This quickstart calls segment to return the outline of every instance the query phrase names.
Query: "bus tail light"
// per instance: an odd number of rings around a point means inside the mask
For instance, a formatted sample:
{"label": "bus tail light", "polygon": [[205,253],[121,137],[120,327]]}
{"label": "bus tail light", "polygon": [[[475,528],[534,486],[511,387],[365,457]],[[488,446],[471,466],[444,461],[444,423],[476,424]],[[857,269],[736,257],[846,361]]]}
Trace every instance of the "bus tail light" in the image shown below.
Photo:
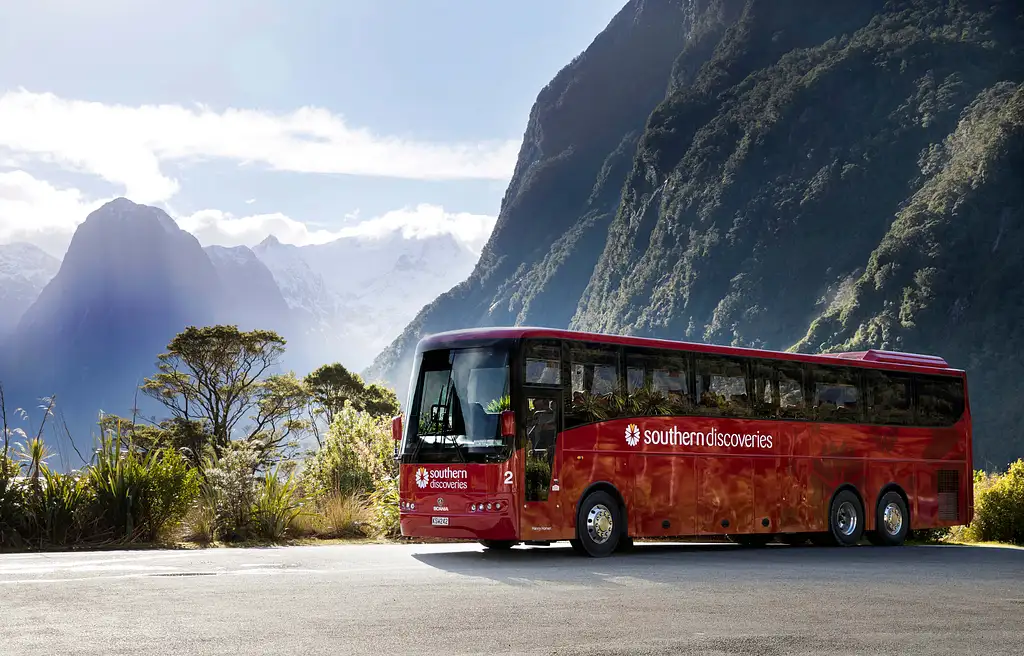
{"label": "bus tail light", "polygon": [[500,414],[501,430],[501,436],[504,438],[514,437],[516,432],[515,415],[513,411],[509,410],[505,410]]}

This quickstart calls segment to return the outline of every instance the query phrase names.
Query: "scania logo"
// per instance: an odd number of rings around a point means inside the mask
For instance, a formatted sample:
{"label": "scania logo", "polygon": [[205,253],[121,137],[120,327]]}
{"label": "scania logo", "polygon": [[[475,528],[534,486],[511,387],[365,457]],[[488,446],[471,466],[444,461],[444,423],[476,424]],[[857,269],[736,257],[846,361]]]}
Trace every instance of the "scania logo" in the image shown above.
{"label": "scania logo", "polygon": [[439,506],[443,506],[445,505],[443,497],[438,497],[437,500],[436,505]]}
{"label": "scania logo", "polygon": [[426,488],[429,483],[430,479],[430,475],[425,467],[421,467],[416,470],[415,479],[416,485],[420,488]]}
{"label": "scania logo", "polygon": [[637,425],[631,423],[626,427],[625,434],[625,440],[628,446],[634,447],[640,442],[640,432]]}

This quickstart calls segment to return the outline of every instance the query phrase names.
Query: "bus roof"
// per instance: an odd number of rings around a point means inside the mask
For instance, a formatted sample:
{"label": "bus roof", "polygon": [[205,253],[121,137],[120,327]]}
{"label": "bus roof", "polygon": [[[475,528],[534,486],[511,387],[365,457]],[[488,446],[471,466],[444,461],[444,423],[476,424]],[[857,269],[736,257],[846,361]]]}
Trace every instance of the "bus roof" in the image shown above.
{"label": "bus roof", "polygon": [[816,354],[795,353],[751,348],[725,346],[672,340],[586,332],[538,327],[486,327],[464,329],[433,334],[421,339],[421,347],[428,348],[464,341],[531,338],[577,340],[628,346],[681,350],[713,354],[767,358],[821,364],[854,364],[869,368],[963,375],[963,370],[951,368],[943,358],[936,356],[870,349],[865,351]]}

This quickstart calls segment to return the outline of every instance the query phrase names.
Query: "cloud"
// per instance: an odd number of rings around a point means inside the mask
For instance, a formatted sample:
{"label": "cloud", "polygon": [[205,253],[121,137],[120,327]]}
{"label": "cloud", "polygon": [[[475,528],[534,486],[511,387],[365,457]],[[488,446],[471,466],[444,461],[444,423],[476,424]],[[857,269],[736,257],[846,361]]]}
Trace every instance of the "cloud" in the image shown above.
{"label": "cloud", "polygon": [[321,108],[305,107],[283,114],[232,108],[217,111],[206,106],[156,105],[128,106],[61,98],[51,93],[34,93],[21,89],[0,95],[0,160],[7,154],[25,155],[80,172],[96,175],[111,183],[125,186],[126,196],[141,204],[168,201],[179,189],[178,181],[168,176],[161,167],[165,162],[207,159],[221,159],[283,171],[374,176],[428,180],[469,179],[507,180],[512,175],[519,144],[513,140],[472,143],[434,143],[374,134],[367,130],[348,126],[341,117]]}
{"label": "cloud", "polygon": [[0,172],[0,243],[26,241],[37,245],[56,257],[62,258],[75,228],[91,212],[110,199],[89,200],[77,189],[60,189],[21,170]]}
{"label": "cloud", "polygon": [[284,243],[302,245],[325,243],[343,237],[378,238],[397,233],[408,239],[417,239],[450,234],[478,254],[495,226],[496,217],[467,213],[452,213],[437,205],[421,204],[417,206],[390,211],[381,216],[365,220],[338,230],[312,229],[306,224],[279,213],[265,214],[237,217],[219,210],[208,209],[177,219],[179,225],[196,236],[202,244],[230,246],[253,245],[272,235]]}

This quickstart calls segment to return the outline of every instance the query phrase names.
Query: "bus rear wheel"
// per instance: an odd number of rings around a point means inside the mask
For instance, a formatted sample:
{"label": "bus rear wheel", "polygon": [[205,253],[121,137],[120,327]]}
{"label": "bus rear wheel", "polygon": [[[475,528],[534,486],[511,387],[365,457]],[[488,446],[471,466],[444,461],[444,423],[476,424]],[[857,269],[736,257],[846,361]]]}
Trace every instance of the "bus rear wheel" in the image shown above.
{"label": "bus rear wheel", "polygon": [[864,524],[864,515],[863,506],[855,493],[848,489],[843,489],[834,497],[830,506],[829,517],[829,529],[832,537],[839,546],[852,546],[857,544],[863,536]]}
{"label": "bus rear wheel", "polygon": [[880,499],[876,508],[875,525],[877,529],[868,536],[872,544],[880,546],[898,546],[903,544],[909,531],[909,516],[906,505],[901,495],[894,491],[889,491]]}
{"label": "bus rear wheel", "polygon": [[610,556],[616,549],[623,531],[622,514],[618,503],[611,495],[601,489],[588,495],[579,506],[576,525],[577,539],[586,555],[597,558]]}
{"label": "bus rear wheel", "polygon": [[499,551],[506,551],[515,546],[516,542],[511,540],[480,540],[480,544],[484,546],[485,549]]}

